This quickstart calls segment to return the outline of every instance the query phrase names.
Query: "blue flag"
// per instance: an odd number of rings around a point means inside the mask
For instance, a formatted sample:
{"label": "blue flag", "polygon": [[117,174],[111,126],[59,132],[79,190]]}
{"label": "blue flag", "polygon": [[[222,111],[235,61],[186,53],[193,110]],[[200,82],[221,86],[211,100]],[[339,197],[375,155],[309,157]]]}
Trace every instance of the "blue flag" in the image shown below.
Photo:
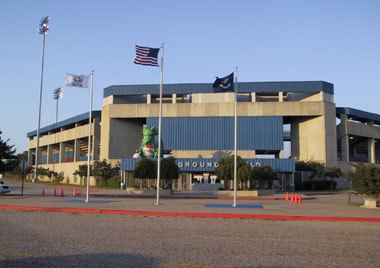
{"label": "blue flag", "polygon": [[216,77],[216,79],[213,85],[213,87],[214,93],[225,92],[234,91],[234,73],[231,73],[231,74],[225,77],[221,78]]}

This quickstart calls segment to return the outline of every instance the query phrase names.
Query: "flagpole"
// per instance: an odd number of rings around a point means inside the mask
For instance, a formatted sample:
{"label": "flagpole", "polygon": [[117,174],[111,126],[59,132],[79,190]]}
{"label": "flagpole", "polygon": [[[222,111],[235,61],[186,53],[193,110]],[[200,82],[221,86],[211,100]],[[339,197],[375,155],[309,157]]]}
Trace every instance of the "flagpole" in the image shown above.
{"label": "flagpole", "polygon": [[238,88],[237,81],[238,71],[238,67],[236,67],[235,72],[235,81],[234,100],[234,192],[233,207],[237,207],[237,94]]}
{"label": "flagpole", "polygon": [[162,125],[161,127],[162,115],[162,104],[163,84],[163,66],[164,48],[164,44],[162,44],[160,48],[161,50],[161,55],[160,74],[160,87],[159,106],[159,113],[158,132],[158,151],[157,170],[157,194],[156,201],[155,205],[159,205],[159,198],[160,178],[160,170],[161,162],[160,164],[161,156],[161,133]]}
{"label": "flagpole", "polygon": [[92,110],[93,94],[94,74],[94,70],[92,70],[91,75],[91,87],[90,92],[89,111],[89,125],[88,130],[89,134],[88,139],[88,146],[87,165],[87,180],[86,193],[86,197],[85,202],[88,203],[89,201],[89,196],[90,176],[90,169],[91,149],[91,138],[92,118]]}

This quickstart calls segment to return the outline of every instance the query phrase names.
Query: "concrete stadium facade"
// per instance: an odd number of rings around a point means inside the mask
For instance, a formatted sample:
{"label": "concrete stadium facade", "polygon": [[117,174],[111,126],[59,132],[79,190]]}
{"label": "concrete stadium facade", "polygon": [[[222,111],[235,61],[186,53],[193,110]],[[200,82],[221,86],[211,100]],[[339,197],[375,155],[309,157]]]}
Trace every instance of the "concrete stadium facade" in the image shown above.
{"label": "concrete stadium facade", "polygon": [[[322,81],[291,81],[289,82],[243,82],[238,85],[237,111],[238,119],[238,154],[252,164],[268,164],[282,174],[294,172],[295,161],[318,161],[329,167],[339,166],[347,172],[354,162],[380,164],[380,115],[349,108],[335,108],[333,84]],[[233,134],[234,94],[230,92],[224,93],[213,93],[211,83],[193,83],[191,84],[164,84],[163,101],[163,120],[162,137],[165,153],[175,157],[183,174],[180,178],[189,182],[195,179],[215,180],[214,164],[219,159],[233,153]],[[93,112],[92,131],[92,160],[106,160],[113,163],[120,162],[124,175],[130,173],[136,161],[132,156],[141,143],[143,125],[157,126],[159,106],[159,85],[116,85],[105,88],[102,110]],[[41,167],[64,172],[67,182],[80,183],[73,173],[87,158],[88,114],[83,114],[42,128],[40,140],[41,152],[39,158]],[[29,164],[33,166],[36,143],[36,131],[27,133],[28,139]],[[289,143],[289,152],[285,152],[285,143]]]}

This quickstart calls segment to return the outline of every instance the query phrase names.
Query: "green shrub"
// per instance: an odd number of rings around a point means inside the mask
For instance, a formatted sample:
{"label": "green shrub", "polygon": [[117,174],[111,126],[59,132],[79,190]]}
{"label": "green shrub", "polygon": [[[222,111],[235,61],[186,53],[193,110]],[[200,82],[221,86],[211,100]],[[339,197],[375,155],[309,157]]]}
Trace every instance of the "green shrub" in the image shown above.
{"label": "green shrub", "polygon": [[350,172],[348,177],[352,180],[352,188],[358,193],[370,197],[379,199],[380,193],[380,168],[373,165],[368,166],[360,165],[352,172]]}
{"label": "green shrub", "polygon": [[343,174],[340,168],[338,167],[333,167],[331,168],[326,168],[322,173],[323,176],[325,177],[334,178],[338,178],[342,176]]}
{"label": "green shrub", "polygon": [[116,175],[106,180],[106,182],[105,182],[107,187],[118,188],[120,187],[121,179],[121,177]]}
{"label": "green shrub", "polygon": [[324,180],[311,180],[305,181],[299,184],[296,188],[296,190],[309,191],[314,190],[318,191],[319,190],[335,190],[337,185],[336,181],[328,180],[322,179]]}
{"label": "green shrub", "polygon": [[258,181],[259,187],[260,188],[271,188],[272,184],[272,181],[278,179],[278,175],[276,171],[273,170],[271,166],[265,165],[261,166],[256,166],[251,169],[251,177],[252,183],[250,184],[254,185],[254,181]]}

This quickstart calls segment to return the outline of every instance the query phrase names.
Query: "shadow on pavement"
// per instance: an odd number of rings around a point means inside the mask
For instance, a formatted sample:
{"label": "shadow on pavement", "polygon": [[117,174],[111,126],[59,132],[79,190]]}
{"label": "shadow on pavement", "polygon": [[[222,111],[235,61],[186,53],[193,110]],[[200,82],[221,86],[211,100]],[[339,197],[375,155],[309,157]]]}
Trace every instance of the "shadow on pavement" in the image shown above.
{"label": "shadow on pavement", "polygon": [[8,258],[0,257],[0,266],[3,267],[158,267],[163,262],[158,258],[134,254],[122,254],[104,253],[102,254],[94,254],[72,255],[63,256],[35,257],[17,257],[16,255]]}

